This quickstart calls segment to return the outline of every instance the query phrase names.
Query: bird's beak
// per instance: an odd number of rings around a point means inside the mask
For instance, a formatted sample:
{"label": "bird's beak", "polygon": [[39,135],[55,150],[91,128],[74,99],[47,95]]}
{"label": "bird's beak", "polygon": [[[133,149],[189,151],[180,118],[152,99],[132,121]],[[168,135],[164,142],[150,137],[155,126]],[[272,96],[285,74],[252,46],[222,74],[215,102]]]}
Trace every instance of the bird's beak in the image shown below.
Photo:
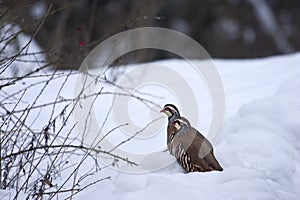
{"label": "bird's beak", "polygon": [[164,110],[163,108],[160,112],[160,113],[164,112]]}

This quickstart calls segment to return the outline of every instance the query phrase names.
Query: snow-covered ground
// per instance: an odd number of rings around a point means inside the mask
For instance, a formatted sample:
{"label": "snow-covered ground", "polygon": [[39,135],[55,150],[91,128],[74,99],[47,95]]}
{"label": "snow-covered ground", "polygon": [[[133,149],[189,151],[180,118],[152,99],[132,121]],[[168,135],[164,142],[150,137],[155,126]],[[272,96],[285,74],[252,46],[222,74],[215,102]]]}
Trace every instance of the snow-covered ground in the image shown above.
{"label": "snow-covered ground", "polygon": [[160,171],[146,174],[130,174],[108,170],[101,172],[99,178],[105,174],[112,176],[111,181],[106,181],[94,186],[78,196],[78,199],[90,198],[95,199],[204,199],[295,199],[300,199],[300,120],[299,116],[300,112],[300,70],[298,65],[300,61],[300,53],[291,55],[251,60],[214,60],[223,81],[226,97],[226,117],[225,126],[220,139],[215,148],[215,154],[224,168],[224,172],[194,173],[184,174],[176,163]]}
{"label": "snow-covered ground", "polygon": [[[215,155],[224,168],[224,172],[193,173],[185,174],[176,162],[161,170],[143,174],[135,174],[120,172],[110,168],[106,168],[87,180],[90,181],[100,179],[107,176],[111,176],[111,180],[106,180],[92,186],[77,195],[74,199],[173,199],[231,199],[263,199],[279,199],[296,200],[300,198],[300,121],[299,117],[300,111],[300,66],[300,53],[260,59],[244,60],[214,60],[215,64],[223,81],[226,98],[226,113],[224,129],[220,138],[215,147]],[[183,65],[182,61],[178,60],[162,61],[173,65]],[[72,96],[73,88],[64,88],[65,96]],[[6,191],[0,191],[0,199],[4,195]],[[68,85],[74,88],[74,79],[72,83]],[[52,85],[52,90],[59,89]],[[40,114],[41,121],[44,114]],[[50,98],[46,96],[42,99]]]}

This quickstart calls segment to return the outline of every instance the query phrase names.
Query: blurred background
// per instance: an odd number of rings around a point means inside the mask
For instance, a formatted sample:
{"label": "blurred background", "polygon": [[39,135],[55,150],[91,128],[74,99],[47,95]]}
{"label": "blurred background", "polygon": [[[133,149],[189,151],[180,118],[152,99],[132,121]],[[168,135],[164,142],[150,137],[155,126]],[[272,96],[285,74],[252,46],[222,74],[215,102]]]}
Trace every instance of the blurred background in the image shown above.
{"label": "blurred background", "polygon": [[[213,58],[251,58],[290,53],[300,50],[300,0],[164,0],[61,0],[5,0],[0,2],[0,24],[2,28],[7,24],[12,24],[19,27],[21,32],[28,34],[45,52],[48,62],[54,63],[55,67],[61,69],[78,69],[85,56],[99,43],[109,37],[122,31],[138,27],[151,26],[169,28],[186,34],[201,44]],[[117,60],[114,64],[122,64],[142,62],[173,57],[177,56],[166,52],[155,50],[141,50],[129,54]]]}

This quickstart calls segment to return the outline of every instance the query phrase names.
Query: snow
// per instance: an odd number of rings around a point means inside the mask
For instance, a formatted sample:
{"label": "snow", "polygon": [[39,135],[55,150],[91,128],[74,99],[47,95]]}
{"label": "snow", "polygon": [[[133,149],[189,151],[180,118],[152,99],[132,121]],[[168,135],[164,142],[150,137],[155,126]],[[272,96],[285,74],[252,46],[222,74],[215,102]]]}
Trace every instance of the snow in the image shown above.
{"label": "snow", "polygon": [[[0,199],[3,200],[9,200],[14,199],[16,193],[14,192],[16,191],[10,190],[0,190]],[[25,199],[26,197],[26,195],[25,194],[21,192],[20,194],[19,192],[18,199]]]}
{"label": "snow", "polygon": [[[45,56],[41,49],[35,40],[34,40],[28,35],[21,32],[21,28],[17,25],[13,24],[5,24],[0,30],[0,36],[1,40],[0,47],[1,51],[0,58],[4,60],[11,57],[16,56],[19,52],[19,56],[17,56],[13,63],[7,67],[7,61],[1,63],[1,72],[0,77],[10,78],[11,77],[20,77],[43,66],[46,62]],[[11,37],[15,37],[15,40],[10,41]],[[40,70],[45,72],[48,70],[44,69]]]}
{"label": "snow", "polygon": [[[110,180],[104,180],[88,188],[72,199],[120,199],[124,200],[141,199],[228,199],[232,200],[249,199],[277,199],[296,200],[300,198],[300,133],[299,115],[300,111],[300,70],[299,66],[300,60],[300,53],[260,59],[238,60],[228,60],[216,59],[214,62],[222,78],[226,97],[226,115],[224,128],[222,134],[214,148],[215,155],[224,169],[224,172],[191,173],[186,174],[176,162],[160,170],[142,174],[136,174],[121,172],[111,168],[105,168],[86,180],[86,183],[110,176]],[[74,80],[71,76],[69,82],[62,91],[62,96],[71,96],[74,85]],[[158,61],[158,63],[168,63],[175,66],[182,66],[185,62],[178,60]],[[50,84],[48,89],[54,94],[60,89]],[[48,114],[40,113],[40,120],[47,119]],[[36,87],[26,98],[30,102],[30,96],[37,91]],[[49,100],[49,96],[44,96],[39,103]],[[6,192],[0,190],[0,196]],[[31,80],[27,80],[26,84],[30,84]],[[38,125],[39,121],[32,125]],[[158,140],[157,144],[162,144]]]}
{"label": "snow", "polygon": [[[299,165],[300,160],[299,153],[300,125],[299,121],[300,105],[300,82],[298,78],[300,71],[298,64],[300,60],[300,54],[290,54],[292,55],[252,60],[216,60],[215,63],[223,80],[227,103],[226,108],[227,112],[224,130],[218,143],[215,147],[215,154],[224,168],[224,172],[195,173],[185,174],[176,163],[160,171],[144,174],[129,174],[108,170],[104,174],[111,175],[111,181],[105,181],[77,196],[78,199],[89,198],[96,199],[100,197],[104,199],[213,199],[299,199],[300,174]],[[101,172],[99,177],[105,176]]]}

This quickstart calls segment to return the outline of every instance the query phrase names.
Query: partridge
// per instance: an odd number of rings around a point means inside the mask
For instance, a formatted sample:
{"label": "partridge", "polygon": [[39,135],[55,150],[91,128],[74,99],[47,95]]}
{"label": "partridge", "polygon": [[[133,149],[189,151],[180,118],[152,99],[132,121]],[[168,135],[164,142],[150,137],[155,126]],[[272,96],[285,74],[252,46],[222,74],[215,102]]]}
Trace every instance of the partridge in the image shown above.
{"label": "partridge", "polygon": [[224,170],[216,159],[213,152],[213,147],[209,141],[198,131],[190,125],[189,121],[185,118],[180,116],[178,109],[172,104],[167,104],[162,111],[168,116],[169,121],[167,131],[167,139],[168,149],[171,155],[175,156],[178,162],[186,172],[192,172],[196,171],[205,172],[215,170],[220,171]]}

